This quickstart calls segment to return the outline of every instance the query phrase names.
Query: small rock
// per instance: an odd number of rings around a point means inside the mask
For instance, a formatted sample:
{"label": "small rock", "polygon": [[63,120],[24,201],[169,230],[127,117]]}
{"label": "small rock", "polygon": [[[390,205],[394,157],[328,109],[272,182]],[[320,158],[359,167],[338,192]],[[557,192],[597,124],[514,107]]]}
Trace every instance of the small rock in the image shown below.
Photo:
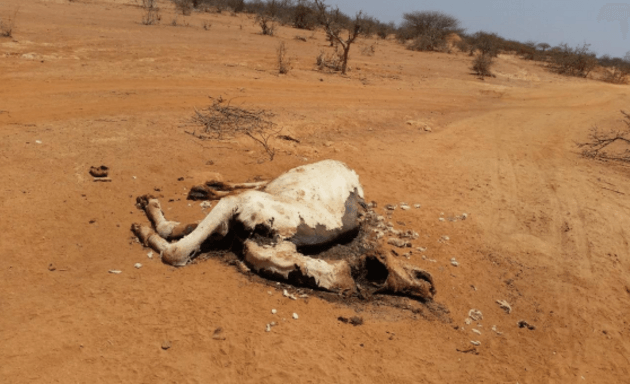
{"label": "small rock", "polygon": [[150,259],[154,258],[153,257],[153,253],[151,250],[149,253],[148,251],[147,257]]}
{"label": "small rock", "polygon": [[292,316],[293,319],[296,320],[299,318],[297,313],[293,313]]}
{"label": "small rock", "polygon": [[394,211],[397,207],[396,205],[388,204],[385,207],[385,209],[390,211]]}
{"label": "small rock", "polygon": [[481,344],[481,342],[479,341],[471,341],[471,345],[472,344],[475,346],[480,346]]}
{"label": "small rock", "polygon": [[442,217],[440,217],[439,220],[440,221],[442,222],[446,220]]}
{"label": "small rock", "polygon": [[535,330],[536,328],[535,326],[530,324],[526,321],[525,320],[521,320],[517,323],[520,328],[526,328],[530,330]]}
{"label": "small rock", "polygon": [[502,335],[502,332],[499,332],[496,327],[496,325],[493,325],[492,327],[492,331],[493,331],[498,335]]}
{"label": "small rock", "polygon": [[271,330],[271,325],[269,324],[267,324],[265,330],[265,332],[270,332]]}
{"label": "small rock", "polygon": [[467,213],[463,213],[461,217],[463,221],[464,220],[468,218],[468,214]]}
{"label": "small rock", "polygon": [[141,263],[138,263],[134,264],[134,266],[136,269],[140,269],[142,266],[142,264]]}
{"label": "small rock", "polygon": [[355,326],[358,326],[363,324],[364,322],[362,317],[356,316],[355,316],[348,318],[341,316],[339,316],[338,319],[340,321],[347,324],[351,324]]}
{"label": "small rock", "polygon": [[56,268],[53,263],[50,263],[48,267],[48,270],[51,271],[55,271],[56,269]]}
{"label": "small rock", "polygon": [[272,309],[271,312],[272,314],[276,314],[277,312],[277,310],[276,309]]}
{"label": "small rock", "polygon": [[109,273],[114,274],[120,274],[123,272],[119,270],[109,270]]}
{"label": "small rock", "polygon": [[171,348],[172,345],[170,341],[167,340],[162,342],[161,347],[163,350],[167,350]]}
{"label": "small rock", "polygon": [[42,141],[38,140],[35,140],[35,143],[38,144],[42,144]]}
{"label": "small rock", "polygon": [[106,165],[102,165],[99,167],[92,166],[89,171],[90,175],[94,177],[107,177],[109,169]]}
{"label": "small rock", "polygon": [[459,264],[456,260],[455,258],[451,258],[450,262],[451,264],[452,265],[456,267],[460,266],[459,265]]}
{"label": "small rock", "polygon": [[428,249],[425,247],[417,247],[416,250],[420,252],[424,252]]}
{"label": "small rock", "polygon": [[414,208],[418,209],[421,208],[421,204],[414,204]]}
{"label": "small rock", "polygon": [[473,332],[479,335],[481,335],[481,332],[480,331],[476,329],[472,329]]}
{"label": "small rock", "polygon": [[201,208],[203,209],[207,209],[212,207],[212,203],[209,201],[204,201],[200,203]]}
{"label": "small rock", "polygon": [[221,327],[217,327],[219,328],[216,328],[213,334],[212,339],[217,340],[226,340],[226,338],[223,334],[223,330]]}

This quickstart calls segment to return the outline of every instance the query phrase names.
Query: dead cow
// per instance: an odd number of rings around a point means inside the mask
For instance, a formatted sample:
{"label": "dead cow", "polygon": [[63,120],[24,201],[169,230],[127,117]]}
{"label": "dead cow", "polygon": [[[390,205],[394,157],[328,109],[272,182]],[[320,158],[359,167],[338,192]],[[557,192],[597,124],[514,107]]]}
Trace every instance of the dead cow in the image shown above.
{"label": "dead cow", "polygon": [[317,288],[334,292],[357,292],[357,263],[369,267],[378,264],[380,272],[368,271],[364,274],[372,285],[379,285],[379,291],[408,295],[420,298],[432,298],[435,292],[431,275],[427,272],[381,253],[379,259],[325,260],[301,254],[300,249],[324,246],[358,231],[364,214],[363,190],[356,173],[340,161],[326,160],[313,164],[300,166],[287,172],[270,182],[238,184],[220,183],[207,183],[206,191],[221,199],[211,212],[197,225],[185,225],[165,219],[158,200],[150,196],[138,197],[139,208],[144,209],[154,228],[137,224],[132,224],[132,230],[141,242],[161,254],[163,262],[176,266],[184,266],[199,252],[204,242],[219,239],[237,226],[249,234],[243,242],[243,260],[254,271],[280,279],[304,282]]}

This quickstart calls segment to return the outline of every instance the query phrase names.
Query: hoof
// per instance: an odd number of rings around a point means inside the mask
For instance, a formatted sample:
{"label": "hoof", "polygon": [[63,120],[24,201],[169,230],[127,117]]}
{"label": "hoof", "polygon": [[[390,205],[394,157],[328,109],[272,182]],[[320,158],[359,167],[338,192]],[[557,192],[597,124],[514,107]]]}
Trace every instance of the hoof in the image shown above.
{"label": "hoof", "polygon": [[144,195],[142,196],[138,196],[136,199],[136,206],[138,209],[145,210],[149,203],[149,200],[154,199],[156,198],[151,195]]}

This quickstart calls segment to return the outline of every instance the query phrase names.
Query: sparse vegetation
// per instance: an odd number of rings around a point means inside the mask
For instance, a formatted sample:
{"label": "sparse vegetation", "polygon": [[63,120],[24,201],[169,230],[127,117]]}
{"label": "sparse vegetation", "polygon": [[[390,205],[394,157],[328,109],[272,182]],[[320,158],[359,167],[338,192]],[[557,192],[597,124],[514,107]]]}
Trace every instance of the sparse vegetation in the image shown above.
{"label": "sparse vegetation", "polygon": [[498,55],[501,43],[501,39],[499,37],[496,33],[492,33],[480,31],[472,35],[469,39],[470,47],[473,51],[471,54],[475,51],[478,51],[481,55],[489,57],[495,57]]}
{"label": "sparse vegetation", "polygon": [[19,6],[14,12],[11,18],[7,19],[0,18],[0,37],[12,37],[13,32],[15,25],[15,23],[19,9]]}
{"label": "sparse vegetation", "polygon": [[197,5],[193,3],[193,0],[172,0],[174,4],[176,9],[186,16],[191,14],[193,9],[193,8]]}
{"label": "sparse vegetation", "polygon": [[311,3],[307,0],[298,0],[297,5],[293,9],[293,23],[294,27],[301,29],[305,29],[310,30],[314,29],[317,23],[316,13]]}
{"label": "sparse vegetation", "polygon": [[630,76],[630,60],[627,58],[622,59],[620,58],[611,58],[607,55],[605,55],[597,60],[601,66],[602,66],[605,72],[603,79],[605,81],[616,84],[627,84]]}
{"label": "sparse vegetation", "polygon": [[493,59],[489,54],[479,53],[475,58],[472,65],[472,69],[478,76],[483,77],[495,77],[490,70],[493,63]]}
{"label": "sparse vegetation", "polygon": [[579,148],[583,148],[582,154],[584,157],[607,160],[613,160],[626,162],[630,162],[630,149],[627,148],[630,144],[630,115],[624,111],[620,111],[624,117],[623,122],[626,126],[619,130],[602,131],[596,126],[593,127],[589,135],[589,141],[577,144]]}
{"label": "sparse vegetation", "polygon": [[442,12],[430,11],[418,11],[403,14],[403,22],[397,33],[397,39],[403,43],[412,40],[411,44],[407,44],[408,49],[419,51],[438,51],[442,52],[447,50],[448,46],[446,42],[446,37],[452,33],[461,33],[460,22],[455,18]]}
{"label": "sparse vegetation", "polygon": [[161,19],[160,10],[157,4],[157,0],[142,0],[141,7],[144,11],[142,19],[142,24],[147,25],[151,25],[159,23]]}
{"label": "sparse vegetation", "polygon": [[280,74],[287,74],[291,69],[291,60],[287,56],[288,49],[285,43],[281,42],[277,49],[278,70]]}
{"label": "sparse vegetation", "polygon": [[342,67],[342,60],[343,62],[342,52],[339,51],[339,49],[335,49],[334,51],[329,53],[325,53],[324,51],[320,51],[320,52],[316,59],[316,63],[319,70],[323,70],[326,69],[334,71],[341,71]]}
{"label": "sparse vegetation", "polygon": [[367,56],[372,56],[376,53],[376,49],[374,44],[368,46],[362,47],[361,54]]}
{"label": "sparse vegetation", "polygon": [[[313,0],[316,8],[318,21],[324,28],[331,41],[337,44],[341,49],[341,53],[336,53],[339,51],[337,47],[335,52],[341,61],[339,70],[344,75],[347,73],[349,53],[351,46],[360,35],[364,18],[361,12],[357,13],[354,19],[350,21],[345,19],[343,14],[337,8],[331,9],[321,0]],[[347,29],[347,38],[342,38],[342,30]]]}
{"label": "sparse vegetation", "polygon": [[188,133],[202,140],[221,140],[235,137],[241,134],[248,136],[256,142],[262,145],[270,160],[274,159],[276,152],[275,148],[271,144],[272,139],[276,137],[282,129],[277,127],[271,120],[275,114],[266,110],[252,109],[249,110],[231,105],[221,97],[217,99],[212,99],[214,104],[203,110],[195,110],[195,114],[192,119],[192,122],[203,127],[201,132],[194,131]]}
{"label": "sparse vegetation", "polygon": [[275,32],[275,22],[274,17],[270,15],[264,11],[262,11],[256,15],[255,22],[257,24],[261,27],[261,35],[273,36]]}
{"label": "sparse vegetation", "polygon": [[595,54],[589,51],[590,45],[585,43],[581,46],[577,46],[576,48],[571,48],[568,44],[564,43],[551,50],[552,68],[559,73],[574,76],[583,77],[587,77],[590,72],[595,68],[598,63]]}

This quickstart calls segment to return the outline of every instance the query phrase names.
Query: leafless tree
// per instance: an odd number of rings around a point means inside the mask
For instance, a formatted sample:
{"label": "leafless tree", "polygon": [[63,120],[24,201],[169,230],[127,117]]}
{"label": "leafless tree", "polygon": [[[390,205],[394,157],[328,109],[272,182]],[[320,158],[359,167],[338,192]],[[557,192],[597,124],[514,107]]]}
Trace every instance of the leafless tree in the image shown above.
{"label": "leafless tree", "polygon": [[[328,36],[342,48],[341,63],[341,73],[345,75],[347,71],[347,65],[350,48],[361,33],[363,20],[362,12],[357,13],[354,19],[346,25],[342,22],[342,15],[338,8],[332,9],[321,0],[314,0],[315,9],[317,13],[318,21],[324,28]],[[342,37],[344,28],[348,33],[347,38]]]}

